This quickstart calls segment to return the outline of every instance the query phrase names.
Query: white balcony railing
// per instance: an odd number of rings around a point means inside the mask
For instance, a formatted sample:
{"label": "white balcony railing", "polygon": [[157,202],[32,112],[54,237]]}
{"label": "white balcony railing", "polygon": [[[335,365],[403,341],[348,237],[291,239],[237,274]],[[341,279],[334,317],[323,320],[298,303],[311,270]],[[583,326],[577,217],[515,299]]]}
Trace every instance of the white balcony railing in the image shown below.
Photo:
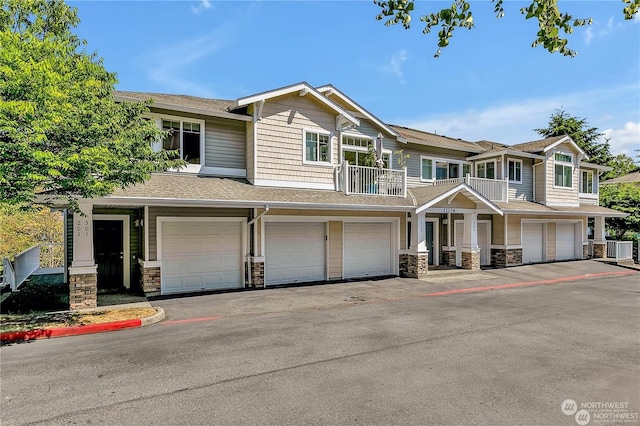
{"label": "white balcony railing", "polygon": [[347,194],[365,194],[391,196],[406,197],[406,167],[402,170],[383,169],[374,167],[369,167],[350,165],[345,162],[342,166],[341,179],[341,190]]}
{"label": "white balcony railing", "polygon": [[485,179],[467,176],[463,178],[458,178],[439,180],[434,181],[434,185],[440,185],[454,183],[465,183],[473,189],[491,201],[495,201],[508,202],[508,181],[504,180]]}
{"label": "white balcony railing", "polygon": [[607,241],[607,258],[618,260],[627,260],[633,258],[633,241]]}

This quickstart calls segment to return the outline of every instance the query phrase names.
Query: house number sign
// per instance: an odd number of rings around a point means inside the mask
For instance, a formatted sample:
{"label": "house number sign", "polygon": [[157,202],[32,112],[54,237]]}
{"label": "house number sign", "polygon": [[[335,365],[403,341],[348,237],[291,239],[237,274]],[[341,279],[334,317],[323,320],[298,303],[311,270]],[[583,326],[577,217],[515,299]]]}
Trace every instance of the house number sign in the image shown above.
{"label": "house number sign", "polygon": [[454,208],[443,208],[442,211],[442,213],[455,213],[456,211],[456,209]]}
{"label": "house number sign", "polygon": [[84,232],[84,236],[89,236],[89,221],[87,220],[84,221],[84,226],[81,220],[77,220],[76,231],[76,236],[78,237],[82,237]]}

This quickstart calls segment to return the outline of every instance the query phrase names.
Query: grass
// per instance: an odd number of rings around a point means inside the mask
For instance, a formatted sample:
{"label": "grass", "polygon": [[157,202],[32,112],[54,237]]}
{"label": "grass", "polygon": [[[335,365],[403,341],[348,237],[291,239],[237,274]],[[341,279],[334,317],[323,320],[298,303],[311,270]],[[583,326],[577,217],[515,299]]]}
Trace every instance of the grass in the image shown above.
{"label": "grass", "polygon": [[150,316],[156,312],[154,308],[126,308],[112,310],[88,312],[61,312],[51,313],[35,312],[28,314],[0,314],[0,332],[4,332],[27,331],[62,327],[79,326],[91,324],[98,324],[110,322],[142,318]]}

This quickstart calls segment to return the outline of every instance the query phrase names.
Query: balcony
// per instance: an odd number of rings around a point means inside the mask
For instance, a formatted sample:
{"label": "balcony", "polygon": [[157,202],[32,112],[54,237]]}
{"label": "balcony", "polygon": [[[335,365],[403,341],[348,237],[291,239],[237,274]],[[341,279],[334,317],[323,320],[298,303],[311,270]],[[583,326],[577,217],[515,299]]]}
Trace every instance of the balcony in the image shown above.
{"label": "balcony", "polygon": [[361,194],[391,196],[406,197],[406,168],[402,170],[397,170],[350,165],[344,162],[340,172],[340,188],[347,194]]}
{"label": "balcony", "polygon": [[491,201],[506,202],[508,201],[508,180],[503,180],[485,179],[467,176],[463,178],[458,178],[439,180],[434,181],[434,185],[437,185],[465,183],[473,189]]}

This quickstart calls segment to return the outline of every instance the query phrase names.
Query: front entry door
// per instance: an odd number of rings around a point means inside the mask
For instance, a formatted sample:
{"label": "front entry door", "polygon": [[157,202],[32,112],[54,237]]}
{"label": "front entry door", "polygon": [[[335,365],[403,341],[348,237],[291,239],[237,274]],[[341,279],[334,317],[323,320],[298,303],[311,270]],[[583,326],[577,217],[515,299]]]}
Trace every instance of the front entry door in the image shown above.
{"label": "front entry door", "polygon": [[426,224],[425,237],[427,249],[429,250],[428,265],[435,265],[434,238],[434,231],[433,222],[427,221]]}
{"label": "front entry door", "polygon": [[119,220],[94,220],[94,252],[97,265],[97,284],[98,290],[119,290],[123,288],[124,284],[123,280],[124,258],[123,235],[123,222]]}

